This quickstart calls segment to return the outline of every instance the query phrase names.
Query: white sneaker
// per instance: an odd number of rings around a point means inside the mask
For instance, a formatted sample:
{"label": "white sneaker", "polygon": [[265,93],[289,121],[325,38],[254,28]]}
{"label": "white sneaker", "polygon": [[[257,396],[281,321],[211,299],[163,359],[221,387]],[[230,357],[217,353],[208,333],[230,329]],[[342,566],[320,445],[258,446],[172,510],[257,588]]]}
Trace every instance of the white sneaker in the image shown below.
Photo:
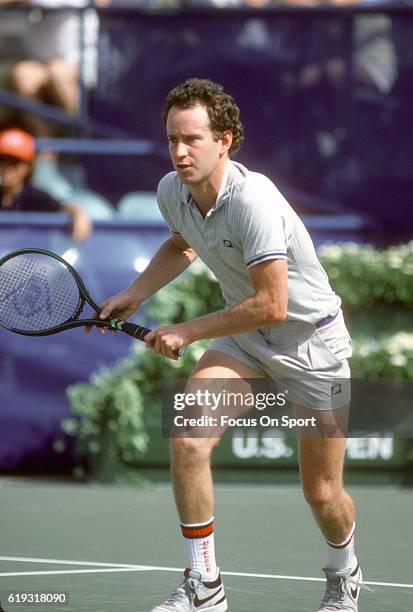
{"label": "white sneaker", "polygon": [[216,580],[208,582],[203,582],[200,572],[192,570],[186,569],[184,573],[184,581],[172,594],[165,602],[152,609],[151,612],[223,612],[227,611],[228,607],[224,589],[219,570]]}
{"label": "white sneaker", "polygon": [[325,595],[317,612],[338,612],[358,612],[358,601],[361,587],[370,590],[369,588],[362,584],[362,573],[358,563],[354,569],[351,568],[343,570],[332,570],[328,568],[323,568],[327,581]]}

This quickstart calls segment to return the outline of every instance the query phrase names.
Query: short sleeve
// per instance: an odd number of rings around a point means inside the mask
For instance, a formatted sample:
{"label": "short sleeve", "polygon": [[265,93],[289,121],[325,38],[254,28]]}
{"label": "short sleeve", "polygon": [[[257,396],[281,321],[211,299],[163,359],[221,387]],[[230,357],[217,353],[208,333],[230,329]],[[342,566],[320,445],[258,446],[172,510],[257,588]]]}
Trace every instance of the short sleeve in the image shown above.
{"label": "short sleeve", "polygon": [[159,183],[157,191],[157,200],[159,209],[165,221],[172,233],[179,235],[181,235],[172,217],[172,210],[169,208],[174,204],[176,199],[174,193],[175,192],[174,177],[175,173],[169,173],[163,177]]}
{"label": "short sleeve", "polygon": [[242,245],[244,260],[248,269],[258,264],[271,259],[287,259],[287,248],[289,240],[288,218],[286,208],[283,204],[283,197],[277,190],[270,181],[264,182],[254,189],[247,189],[235,214],[234,223],[238,236]]}

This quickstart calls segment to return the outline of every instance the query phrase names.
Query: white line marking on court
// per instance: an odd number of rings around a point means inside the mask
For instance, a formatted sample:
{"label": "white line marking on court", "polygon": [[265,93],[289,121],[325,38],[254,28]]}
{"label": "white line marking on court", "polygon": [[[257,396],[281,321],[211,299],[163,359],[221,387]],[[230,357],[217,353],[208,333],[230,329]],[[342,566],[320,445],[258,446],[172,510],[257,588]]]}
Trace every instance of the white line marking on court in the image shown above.
{"label": "white line marking on court", "polygon": [[[84,566],[89,566],[91,569],[35,571],[15,572],[8,572],[0,573],[0,577],[21,576],[77,574],[104,573],[151,571],[178,572],[182,573],[182,568],[127,564],[84,561],[69,560],[47,559],[24,557],[18,557],[0,556],[0,561],[69,565]],[[257,578],[283,580],[303,581],[314,582],[324,582],[324,578],[318,578],[302,576],[294,576],[254,573],[223,571],[221,575],[248,578]],[[413,584],[395,583],[372,581],[365,581],[365,585],[401,588],[413,588]]]}
{"label": "white line marking on court", "polygon": [[96,562],[86,561],[64,560],[53,559],[45,558],[17,557],[5,556],[0,556],[0,561],[5,561],[20,562],[52,564],[75,565],[85,566],[102,567],[108,567],[112,568],[116,567],[131,568],[145,568],[148,566],[143,566],[135,564],[128,564]]}
{"label": "white line marking on court", "polygon": [[35,571],[21,572],[10,572],[0,573],[0,577],[21,576],[51,575],[79,574],[87,574],[126,572],[132,572],[147,571],[146,568],[129,567],[118,567],[120,568],[88,569],[66,570]]}

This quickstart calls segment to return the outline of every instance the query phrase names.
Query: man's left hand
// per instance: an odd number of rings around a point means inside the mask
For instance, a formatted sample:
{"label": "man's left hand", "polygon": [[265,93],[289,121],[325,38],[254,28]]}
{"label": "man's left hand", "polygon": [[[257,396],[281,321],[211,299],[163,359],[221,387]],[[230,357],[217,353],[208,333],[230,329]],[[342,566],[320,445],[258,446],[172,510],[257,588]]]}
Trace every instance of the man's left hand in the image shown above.
{"label": "man's left hand", "polygon": [[190,337],[189,330],[187,324],[180,324],[165,326],[159,326],[145,336],[145,342],[147,346],[156,352],[174,360],[178,359],[177,351],[182,347],[185,347],[193,341]]}

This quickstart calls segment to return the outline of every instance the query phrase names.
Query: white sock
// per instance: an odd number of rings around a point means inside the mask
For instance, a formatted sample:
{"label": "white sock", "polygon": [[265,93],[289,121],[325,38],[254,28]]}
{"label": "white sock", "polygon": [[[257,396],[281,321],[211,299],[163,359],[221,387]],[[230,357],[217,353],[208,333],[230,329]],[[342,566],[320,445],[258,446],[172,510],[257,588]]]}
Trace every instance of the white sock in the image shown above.
{"label": "white sock", "polygon": [[354,540],[355,532],[355,523],[353,523],[351,530],[346,539],[340,543],[333,543],[326,539],[327,547],[327,556],[326,567],[330,569],[340,570],[352,567],[355,563],[356,559],[355,554]]}
{"label": "white sock", "polygon": [[217,568],[215,556],[214,527],[214,516],[206,522],[195,524],[181,524],[181,529],[184,537],[188,559],[188,567],[200,573],[204,581],[212,581],[216,579],[217,575]]}

